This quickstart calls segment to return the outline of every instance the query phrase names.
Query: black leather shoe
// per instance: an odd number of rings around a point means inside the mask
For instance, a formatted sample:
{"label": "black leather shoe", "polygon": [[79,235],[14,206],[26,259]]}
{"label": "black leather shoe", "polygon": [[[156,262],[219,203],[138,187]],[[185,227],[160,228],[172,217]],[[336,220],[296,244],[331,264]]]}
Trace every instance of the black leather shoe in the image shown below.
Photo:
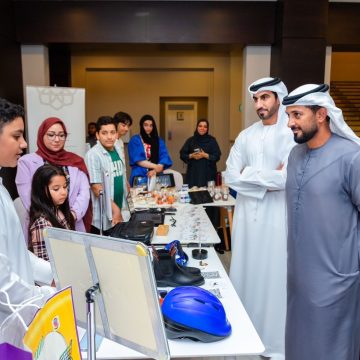
{"label": "black leather shoe", "polygon": [[153,262],[154,272],[156,280],[157,286],[162,287],[192,286],[198,286],[204,284],[205,281],[202,275],[198,273],[192,273],[183,267],[179,266],[175,260],[175,256],[171,255],[168,251],[164,250],[159,250],[157,251],[153,249]]}

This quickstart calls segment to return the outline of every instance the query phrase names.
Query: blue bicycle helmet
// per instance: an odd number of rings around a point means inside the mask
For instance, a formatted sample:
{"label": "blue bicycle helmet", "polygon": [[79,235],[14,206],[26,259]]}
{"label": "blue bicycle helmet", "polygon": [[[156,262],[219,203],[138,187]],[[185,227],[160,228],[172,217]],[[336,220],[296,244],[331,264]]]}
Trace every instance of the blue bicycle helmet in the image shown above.
{"label": "blue bicycle helmet", "polygon": [[188,338],[195,341],[212,342],[223,339],[231,334],[231,326],[227,319],[225,311],[222,304],[215,295],[208,291],[199,287],[188,286],[184,287],[178,287],[170,291],[165,297],[162,306],[162,310],[166,332],[169,339]]}

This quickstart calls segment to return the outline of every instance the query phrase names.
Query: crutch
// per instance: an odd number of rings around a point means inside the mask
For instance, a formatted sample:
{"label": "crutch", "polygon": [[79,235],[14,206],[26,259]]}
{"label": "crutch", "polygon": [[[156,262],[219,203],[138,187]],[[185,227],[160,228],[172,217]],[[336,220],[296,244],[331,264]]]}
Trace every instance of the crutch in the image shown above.
{"label": "crutch", "polygon": [[100,227],[99,232],[100,230],[100,235],[103,235],[103,190],[100,190],[99,193],[100,209]]}

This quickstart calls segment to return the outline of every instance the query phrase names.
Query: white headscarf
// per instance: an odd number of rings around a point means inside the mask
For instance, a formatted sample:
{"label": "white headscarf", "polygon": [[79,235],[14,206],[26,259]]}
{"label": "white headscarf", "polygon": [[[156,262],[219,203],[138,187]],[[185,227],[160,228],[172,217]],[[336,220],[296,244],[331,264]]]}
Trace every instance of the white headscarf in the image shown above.
{"label": "white headscarf", "polygon": [[288,119],[285,112],[285,108],[282,104],[283,99],[288,93],[287,89],[284,83],[278,78],[269,77],[265,77],[257,80],[251,84],[248,88],[250,95],[253,96],[262,91],[268,91],[275,92],[278,97],[280,102],[280,106],[278,112],[278,118],[277,123],[283,125],[283,124],[287,126]]}
{"label": "white headscarf", "polygon": [[360,145],[360,139],[346,123],[341,110],[335,104],[328,91],[329,86],[325,84],[307,84],[299,87],[292,91],[283,101],[283,105],[288,106],[294,105],[307,106],[311,106],[316,105],[327,109],[327,114],[330,119],[330,131],[340,136],[355,142]]}

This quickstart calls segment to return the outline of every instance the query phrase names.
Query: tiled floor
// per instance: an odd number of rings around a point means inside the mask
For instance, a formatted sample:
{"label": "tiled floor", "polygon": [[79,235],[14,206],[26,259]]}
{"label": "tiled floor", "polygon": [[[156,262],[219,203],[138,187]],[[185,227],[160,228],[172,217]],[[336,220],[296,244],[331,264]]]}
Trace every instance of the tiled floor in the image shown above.
{"label": "tiled floor", "polygon": [[220,254],[218,251],[217,253],[224,267],[227,272],[228,273],[229,273],[230,265],[231,255],[231,251],[225,251],[224,254]]}

